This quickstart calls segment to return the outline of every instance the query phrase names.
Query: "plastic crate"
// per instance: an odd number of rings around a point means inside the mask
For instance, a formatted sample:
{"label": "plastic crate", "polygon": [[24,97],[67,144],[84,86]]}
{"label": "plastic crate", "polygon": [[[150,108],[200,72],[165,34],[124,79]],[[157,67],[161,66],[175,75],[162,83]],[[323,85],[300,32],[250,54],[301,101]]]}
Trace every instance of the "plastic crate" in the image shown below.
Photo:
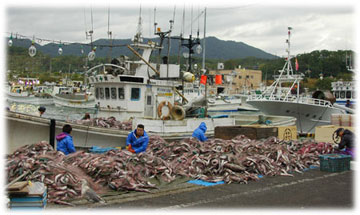
{"label": "plastic crate", "polygon": [[350,155],[334,154],[328,154],[326,155],[319,155],[320,159],[320,169],[321,171],[332,172],[339,172],[346,171],[350,170],[350,165],[351,157]]}

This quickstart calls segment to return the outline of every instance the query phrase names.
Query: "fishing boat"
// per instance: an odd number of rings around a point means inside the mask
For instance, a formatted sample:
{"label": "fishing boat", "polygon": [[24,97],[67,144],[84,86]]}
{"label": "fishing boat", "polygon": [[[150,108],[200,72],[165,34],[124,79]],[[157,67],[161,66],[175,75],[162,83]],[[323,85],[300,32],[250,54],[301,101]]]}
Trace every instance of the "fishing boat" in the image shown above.
{"label": "fishing boat", "polygon": [[332,90],[331,90],[336,100],[335,103],[340,105],[345,106],[347,101],[349,101],[351,106],[355,105],[356,104],[355,91],[356,83],[353,81],[337,81],[331,83]]}
{"label": "fishing boat", "polygon": [[59,106],[75,108],[84,108],[86,109],[95,108],[95,100],[93,95],[86,93],[82,93],[76,94],[70,93],[72,94],[57,94],[53,96],[55,106]]}
{"label": "fishing boat", "polygon": [[[192,131],[202,122],[206,122],[209,134],[210,136],[216,126],[227,125],[235,125],[234,119],[228,118],[224,119],[190,118],[186,118],[185,108],[175,103],[175,95],[176,93],[182,97],[184,97],[180,92],[175,89],[177,82],[169,79],[180,77],[180,66],[173,64],[162,64],[158,65],[149,63],[150,55],[153,50],[162,48],[153,42],[141,43],[139,39],[135,38],[134,43],[128,46],[141,60],[139,61],[123,61],[118,64],[101,64],[87,70],[88,78],[88,83],[94,86],[95,92],[95,100],[98,110],[98,117],[103,117],[107,118],[112,116],[121,121],[133,118],[134,126],[139,123],[144,124],[147,131],[163,135],[178,136],[191,135]],[[142,55],[137,53],[134,48],[142,50]],[[132,71],[131,68],[137,68]]]}
{"label": "fishing boat", "polygon": [[95,101],[93,93],[89,90],[86,89],[82,90],[78,87],[72,86],[54,86],[52,94],[53,95],[54,103],[57,106],[76,108],[83,108],[88,109],[95,108]]}
{"label": "fishing boat", "polygon": [[[201,122],[205,122],[207,126],[206,136],[213,137],[215,126],[230,126],[235,125],[235,118],[201,118],[187,117],[183,106],[175,104],[175,93],[186,99],[175,87],[180,77],[180,66],[166,63],[162,64],[149,63],[150,56],[153,50],[162,48],[155,43],[150,41],[146,43],[142,42],[141,34],[137,33],[132,44],[127,46],[141,60],[135,61],[131,61],[126,58],[122,57],[112,60],[112,63],[96,65],[86,71],[87,82],[94,87],[95,102],[97,110],[96,117],[104,117],[104,118],[115,117],[119,121],[125,121],[132,120],[132,129],[136,128],[137,124],[144,124],[146,132],[150,135],[158,135],[169,141],[191,137],[193,131],[199,126]],[[9,145],[23,144],[29,141],[45,140],[49,138],[49,130],[50,120],[33,116],[29,116],[22,114],[9,112],[7,115],[9,139],[8,141]],[[71,124],[73,128],[72,134],[75,147],[90,147],[95,145],[102,147],[114,147],[125,146],[125,141],[129,131],[119,130],[104,128],[97,128],[90,126]],[[60,132],[61,126],[65,123],[60,121],[56,123],[56,132]],[[135,49],[142,50],[141,56]],[[21,136],[14,134],[21,133]]]}
{"label": "fishing boat", "polygon": [[292,69],[291,60],[294,57],[290,55],[290,44],[291,26],[288,29],[288,38],[286,42],[288,43],[287,54],[284,67],[278,72],[281,74],[273,76],[275,80],[272,85],[265,90],[261,95],[253,95],[248,98],[247,103],[259,109],[263,113],[269,115],[292,116],[297,118],[297,128],[299,133],[314,133],[316,126],[326,125],[331,124],[331,114],[345,114],[345,110],[334,106],[331,101],[322,99],[310,98],[301,95],[300,90],[300,83],[304,76],[303,74],[295,74]]}
{"label": "fishing boat", "polygon": [[54,103],[53,98],[51,94],[45,91],[40,91],[31,89],[23,85],[19,85],[15,84],[9,87],[9,91],[6,94],[6,98],[8,102],[13,102],[26,103],[40,105],[50,105]]}
{"label": "fishing boat", "polygon": [[[207,92],[207,112],[227,112],[250,111],[258,111],[256,108],[252,107],[246,103],[247,95],[233,94],[229,94],[222,90],[220,91],[224,93],[217,94],[217,88],[224,88],[222,87],[208,87]],[[197,83],[200,81],[196,81],[193,83],[185,83],[184,85],[183,96],[191,103],[198,102],[198,104],[200,100],[205,100],[205,85]],[[180,96],[176,96],[176,101],[180,102],[182,98]]]}

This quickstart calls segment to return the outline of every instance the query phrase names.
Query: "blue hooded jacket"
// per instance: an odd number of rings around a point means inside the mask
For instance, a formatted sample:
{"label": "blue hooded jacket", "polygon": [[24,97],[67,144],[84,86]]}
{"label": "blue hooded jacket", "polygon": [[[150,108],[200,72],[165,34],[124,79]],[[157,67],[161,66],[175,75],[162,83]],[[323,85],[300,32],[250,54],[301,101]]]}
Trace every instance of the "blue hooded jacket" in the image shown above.
{"label": "blue hooded jacket", "polygon": [[198,140],[203,142],[207,140],[207,136],[206,138],[205,133],[207,129],[206,124],[203,122],[201,122],[201,123],[197,129],[195,129],[192,135],[192,137],[194,137],[198,139]]}
{"label": "blue hooded jacket", "polygon": [[65,132],[62,133],[56,136],[57,144],[57,151],[61,151],[62,152],[66,155],[67,155],[76,151],[74,146],[72,136]]}
{"label": "blue hooded jacket", "polygon": [[136,152],[134,153],[138,153],[146,151],[147,145],[148,147],[149,138],[146,132],[144,130],[144,135],[138,138],[136,138],[136,128],[134,131],[130,132],[127,138],[126,142],[126,146],[128,146],[131,144],[132,149]]}

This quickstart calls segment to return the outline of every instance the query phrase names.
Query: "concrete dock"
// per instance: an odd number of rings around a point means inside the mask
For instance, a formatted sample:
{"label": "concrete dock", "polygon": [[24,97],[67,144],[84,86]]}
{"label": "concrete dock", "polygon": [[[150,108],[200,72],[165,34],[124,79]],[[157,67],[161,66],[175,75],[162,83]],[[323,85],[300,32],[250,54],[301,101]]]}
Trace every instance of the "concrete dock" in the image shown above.
{"label": "concrete dock", "polygon": [[[93,204],[78,204],[76,208],[89,209],[101,209],[121,210],[134,209],[139,210],[150,209],[162,211],[172,210],[197,209],[230,209],[234,210],[255,209],[324,209],[338,209],[350,211],[354,208],[355,191],[354,180],[354,171],[348,171],[336,173],[324,172],[317,168],[306,171],[301,174],[296,172],[293,177],[286,176],[264,177],[257,181],[252,181],[247,184],[226,184],[207,187],[186,183],[180,183],[175,186],[162,188],[155,190],[151,193],[131,192],[103,198],[107,201],[107,205]],[[53,205],[49,205],[48,209],[58,209],[63,206]]]}

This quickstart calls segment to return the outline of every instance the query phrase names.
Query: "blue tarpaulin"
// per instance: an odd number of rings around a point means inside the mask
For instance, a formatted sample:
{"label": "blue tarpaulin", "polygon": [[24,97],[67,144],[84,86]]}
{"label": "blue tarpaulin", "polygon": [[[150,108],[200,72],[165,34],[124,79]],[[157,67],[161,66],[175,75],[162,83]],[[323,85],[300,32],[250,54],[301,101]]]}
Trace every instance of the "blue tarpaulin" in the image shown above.
{"label": "blue tarpaulin", "polygon": [[191,180],[187,182],[190,183],[198,185],[207,186],[212,186],[226,183],[224,181],[214,182],[209,182],[202,180]]}

